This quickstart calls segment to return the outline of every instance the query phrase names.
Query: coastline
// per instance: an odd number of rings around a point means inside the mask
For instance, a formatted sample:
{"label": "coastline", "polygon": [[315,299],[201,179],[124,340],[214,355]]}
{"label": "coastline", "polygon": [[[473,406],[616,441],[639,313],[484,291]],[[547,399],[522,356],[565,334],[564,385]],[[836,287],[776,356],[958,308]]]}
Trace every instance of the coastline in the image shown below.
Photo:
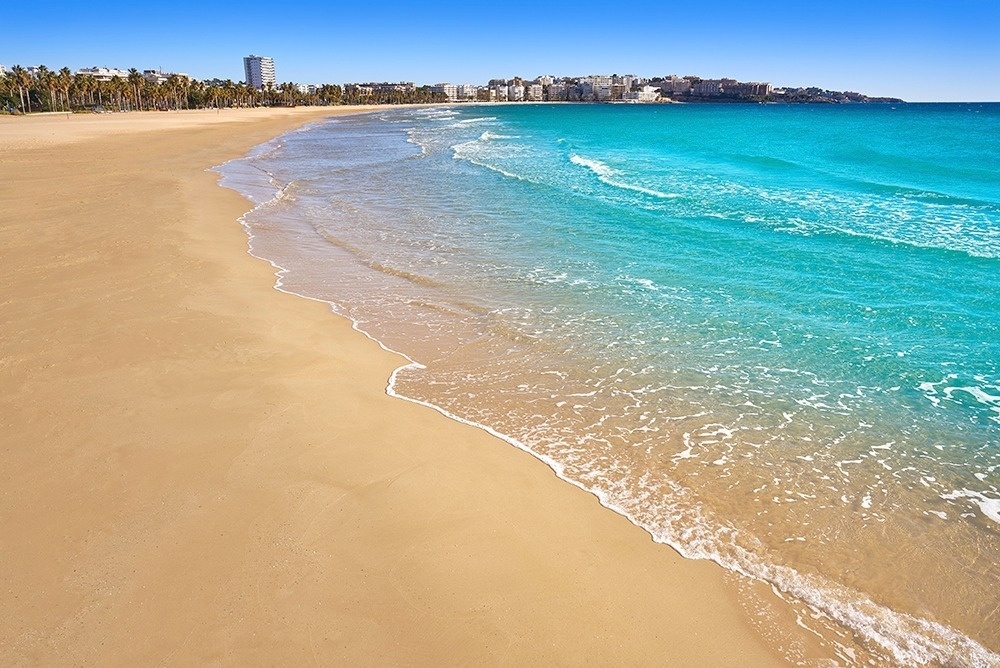
{"label": "coastline", "polygon": [[781,665],[777,645],[815,659],[814,641],[791,623],[770,624],[765,642],[741,604],[733,577],[714,564],[685,560],[580,490],[559,480],[544,464],[478,429],[385,394],[386,379],[406,360],[383,350],[321,304],[274,291],[273,268],[248,254],[245,232],[235,221],[250,205],[206,170],[298,125],[359,108],[296,109],[6,119],[0,123],[4,183],[6,272],[3,340],[5,440],[3,523],[2,663],[188,662],[559,663]]}

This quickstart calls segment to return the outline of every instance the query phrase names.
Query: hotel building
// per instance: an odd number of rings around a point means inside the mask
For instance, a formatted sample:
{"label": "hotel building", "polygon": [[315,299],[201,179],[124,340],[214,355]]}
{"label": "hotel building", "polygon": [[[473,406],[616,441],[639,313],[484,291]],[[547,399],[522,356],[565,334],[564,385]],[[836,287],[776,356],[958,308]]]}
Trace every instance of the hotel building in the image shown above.
{"label": "hotel building", "polygon": [[268,86],[273,87],[276,85],[274,62],[272,58],[252,54],[243,58],[245,73],[245,81],[247,85],[259,90],[262,90]]}

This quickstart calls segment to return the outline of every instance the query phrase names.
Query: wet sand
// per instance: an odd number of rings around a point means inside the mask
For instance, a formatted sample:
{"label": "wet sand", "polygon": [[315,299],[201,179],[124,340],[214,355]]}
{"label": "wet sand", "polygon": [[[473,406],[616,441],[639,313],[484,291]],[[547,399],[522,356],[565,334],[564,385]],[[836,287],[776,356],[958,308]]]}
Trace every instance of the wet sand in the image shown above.
{"label": "wet sand", "polygon": [[779,646],[801,656],[815,656],[806,635],[785,622],[760,629],[730,576],[712,563],[684,560],[531,457],[486,433],[385,394],[386,379],[404,360],[384,351],[322,305],[273,290],[273,268],[246,253],[247,239],[236,218],[250,207],[237,193],[219,187],[209,168],[287,130],[345,109],[299,109],[0,118],[0,240],[5,268],[0,290],[0,454],[0,664],[132,664],[506,664],[781,665]]}

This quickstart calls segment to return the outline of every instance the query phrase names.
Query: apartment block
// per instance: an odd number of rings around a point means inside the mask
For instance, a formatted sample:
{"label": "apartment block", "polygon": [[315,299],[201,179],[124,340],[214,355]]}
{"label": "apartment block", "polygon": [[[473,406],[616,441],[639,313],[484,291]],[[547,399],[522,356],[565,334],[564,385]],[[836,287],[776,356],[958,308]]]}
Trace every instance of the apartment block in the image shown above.
{"label": "apartment block", "polygon": [[276,86],[276,82],[274,62],[272,58],[252,54],[243,58],[245,75],[245,81],[247,85],[259,90]]}

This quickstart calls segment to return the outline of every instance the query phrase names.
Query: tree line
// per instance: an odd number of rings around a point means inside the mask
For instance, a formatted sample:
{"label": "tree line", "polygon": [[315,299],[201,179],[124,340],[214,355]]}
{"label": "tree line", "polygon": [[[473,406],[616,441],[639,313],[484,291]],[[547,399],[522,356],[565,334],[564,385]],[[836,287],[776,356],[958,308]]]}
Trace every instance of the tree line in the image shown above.
{"label": "tree line", "polygon": [[244,83],[225,80],[200,81],[176,74],[168,75],[163,82],[151,81],[135,68],[128,70],[127,76],[101,80],[89,74],[71,72],[67,66],[55,71],[40,65],[33,73],[18,64],[0,76],[0,112],[13,113],[103,111],[135,111],[272,106],[429,103],[447,101],[445,96],[432,92],[428,86],[408,90],[370,91],[363,87],[325,84],[310,92],[301,92],[291,81],[259,90]]}

